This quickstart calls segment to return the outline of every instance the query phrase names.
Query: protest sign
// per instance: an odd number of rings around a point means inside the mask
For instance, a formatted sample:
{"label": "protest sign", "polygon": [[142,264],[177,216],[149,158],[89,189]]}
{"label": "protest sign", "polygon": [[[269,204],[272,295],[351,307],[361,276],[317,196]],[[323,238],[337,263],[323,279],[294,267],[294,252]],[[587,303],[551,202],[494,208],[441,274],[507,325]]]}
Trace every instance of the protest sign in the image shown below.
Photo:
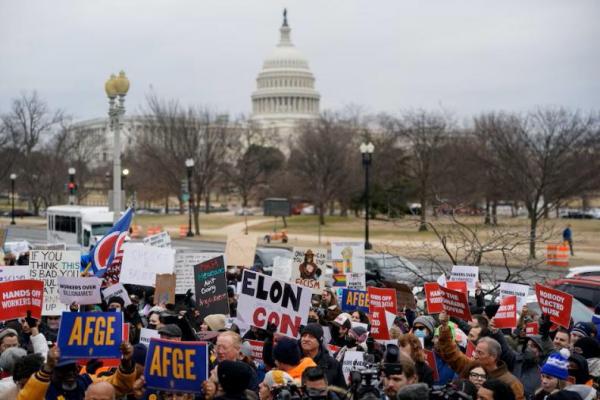
{"label": "protest sign", "polygon": [[432,282],[426,282],[424,286],[426,298],[427,313],[432,314],[441,313],[443,310],[443,294],[438,283]]}
{"label": "protest sign", "polygon": [[433,351],[428,350],[424,350],[425,360],[428,365],[432,370],[433,376],[433,380],[435,381],[439,380],[439,373],[437,368],[437,364],[435,359],[435,355]]}
{"label": "protest sign", "polygon": [[511,328],[515,328],[517,325],[517,296],[505,296],[501,301],[500,307],[498,309],[493,319],[495,328],[502,329]]}
{"label": "protest sign", "polygon": [[28,241],[24,240],[23,241],[9,242],[5,242],[4,247],[4,251],[7,253],[12,253],[17,257],[22,254],[24,254],[30,251],[30,245]]}
{"label": "protest sign", "polygon": [[347,289],[343,289],[342,296],[342,302],[341,307],[343,312],[352,312],[358,310],[368,313],[369,309],[368,295],[366,291],[355,290]]}
{"label": "protest sign", "polygon": [[140,333],[140,337],[139,342],[143,344],[147,347],[148,347],[152,338],[160,338],[160,335],[157,330],[153,329],[143,328],[141,328]]}
{"label": "protest sign", "polygon": [[479,280],[479,267],[475,266],[466,266],[454,265],[451,274],[450,281],[463,281],[467,282],[467,288],[470,290],[475,290],[477,281]]}
{"label": "protest sign", "polygon": [[326,269],[327,250],[323,248],[314,248],[294,247],[293,252],[291,281],[296,284],[315,289],[318,291],[324,287],[324,282],[323,280]]}
{"label": "protest sign", "polygon": [[57,279],[59,299],[62,303],[67,304],[75,303],[81,305],[97,304],[101,303],[100,287],[102,283],[102,279],[94,277],[63,277],[59,276]]}
{"label": "protest sign", "polygon": [[144,245],[152,246],[156,247],[165,248],[171,247],[171,240],[170,236],[167,231],[163,231],[157,234],[145,237],[143,240]]}
{"label": "protest sign", "polygon": [[345,276],[345,286],[351,289],[366,290],[366,277],[365,273],[348,273],[341,276]]}
{"label": "protest sign", "polygon": [[225,274],[225,267],[223,256],[202,262],[194,267],[195,281],[195,297],[201,319],[211,314],[224,314],[229,315],[229,301],[227,291],[227,282]]}
{"label": "protest sign", "polygon": [[42,312],[42,316],[55,316],[60,315],[63,310],[68,310],[68,304],[62,303],[59,298],[57,278],[60,276],[65,277],[79,277],[81,261],[79,251],[39,250],[32,250],[30,253],[30,260],[29,264],[30,278],[44,281],[44,300]]}
{"label": "protest sign", "polygon": [[175,290],[176,294],[184,294],[189,290],[193,293],[195,289],[194,270],[194,266],[202,262],[224,255],[224,253],[212,252],[194,252],[177,250],[175,260],[174,272],[176,276],[176,288]]}
{"label": "protest sign", "polygon": [[499,290],[501,299],[507,296],[513,295],[517,297],[517,309],[521,310],[526,303],[526,298],[529,294],[530,287],[527,285],[512,283],[505,282],[501,282]]}
{"label": "protest sign", "polygon": [[475,346],[471,340],[468,340],[466,349],[465,354],[467,357],[472,358],[472,356],[475,350]]}
{"label": "protest sign", "polygon": [[369,308],[372,313],[374,309],[379,309],[379,308],[387,310],[395,314],[397,313],[397,309],[396,290],[389,288],[383,288],[369,287],[367,291],[368,295]]}
{"label": "protest sign", "polygon": [[37,280],[31,280],[27,279],[0,283],[0,322],[27,316],[27,311],[31,311],[32,318],[40,319],[42,314],[42,305],[44,293],[44,282]]}
{"label": "protest sign", "polygon": [[175,304],[175,294],[176,278],[175,274],[156,274],[155,290],[154,299],[155,304]]}
{"label": "protest sign", "polygon": [[198,383],[208,379],[208,345],[203,342],[183,342],[158,339],[151,339],[148,349],[144,371],[144,376],[148,389],[193,393],[201,393],[203,387]]}
{"label": "protest sign", "polygon": [[465,293],[457,291],[442,287],[440,289],[443,294],[443,299],[442,303],[444,311],[450,316],[454,316],[465,321],[471,321],[471,316],[468,301],[467,295]]}
{"label": "protest sign", "polygon": [[352,274],[352,288],[363,290],[366,290],[365,275],[365,246],[363,241],[335,241],[331,243],[331,258],[334,270],[334,274],[347,274],[347,281],[351,280],[349,274]]}
{"label": "protest sign", "polygon": [[271,277],[244,269],[241,284],[240,295],[238,299],[238,319],[242,319],[249,324],[258,328],[265,329],[270,322],[277,326],[277,331],[287,336],[297,338],[301,325],[306,325],[309,311],[311,304],[312,291],[302,286],[277,280]]}
{"label": "protest sign", "polygon": [[31,250],[67,250],[67,248],[66,243],[47,243],[43,244],[37,243],[39,244],[32,244],[31,246]]}
{"label": "protest sign", "polygon": [[94,358],[121,358],[120,348],[123,338],[123,315],[119,312],[64,312],[62,315],[57,342],[58,346],[61,350],[61,359]]}
{"label": "protest sign", "polygon": [[347,383],[350,384],[350,372],[352,371],[365,369],[364,356],[365,352],[361,351],[346,351],[344,354],[342,369],[344,377]]}
{"label": "protest sign", "polygon": [[277,256],[273,258],[272,277],[279,280],[286,281],[290,281],[291,277],[292,259],[285,257]]}
{"label": "protest sign", "polygon": [[123,247],[123,257],[120,278],[121,283],[126,284],[126,283],[144,286],[154,286],[157,274],[173,274],[174,266],[175,249],[147,246],[137,243],[125,243]]}
{"label": "protest sign", "polygon": [[264,343],[263,341],[253,340],[247,340],[247,341],[251,347],[252,351],[252,356],[255,361],[263,361],[263,353]]}
{"label": "protest sign", "polygon": [[389,340],[390,338],[389,331],[386,318],[386,310],[383,308],[378,308],[370,306],[370,311],[369,318],[371,325],[370,336],[377,340]]}
{"label": "protest sign", "polygon": [[568,329],[570,324],[571,312],[573,300],[573,296],[567,293],[536,283],[535,289],[538,302],[542,313],[550,315],[550,320],[555,323]]}
{"label": "protest sign", "polygon": [[445,287],[449,289],[461,292],[468,296],[468,291],[467,282],[465,281],[447,281]]}
{"label": "protest sign", "polygon": [[13,266],[0,266],[0,282],[14,281],[21,280],[30,279],[30,269],[29,265],[15,265]]}
{"label": "protest sign", "polygon": [[225,261],[227,266],[248,267],[248,268],[253,266],[255,257],[257,240],[255,235],[236,234],[238,235],[228,235],[225,251]]}
{"label": "protest sign", "polygon": [[127,292],[122,283],[118,283],[108,287],[102,290],[102,293],[106,302],[112,297],[118,297],[124,300],[124,306],[126,307],[131,304],[131,300]]}
{"label": "protest sign", "polygon": [[532,335],[538,335],[539,333],[539,323],[537,322],[530,322],[526,324],[525,328],[526,334],[527,336]]}
{"label": "protest sign", "polygon": [[240,334],[240,336],[244,337],[244,336],[251,328],[250,324],[243,320],[239,318],[233,317],[228,317],[226,321],[226,329],[230,329],[233,324],[235,324],[239,330]]}

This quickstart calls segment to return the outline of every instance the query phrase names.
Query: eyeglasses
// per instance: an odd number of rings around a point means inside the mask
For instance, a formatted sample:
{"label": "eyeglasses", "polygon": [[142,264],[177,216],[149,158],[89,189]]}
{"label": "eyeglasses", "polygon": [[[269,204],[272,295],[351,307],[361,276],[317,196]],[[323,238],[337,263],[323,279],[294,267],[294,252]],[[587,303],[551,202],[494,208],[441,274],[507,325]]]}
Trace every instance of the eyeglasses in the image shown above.
{"label": "eyeglasses", "polygon": [[480,374],[473,372],[472,371],[469,375],[470,378],[482,380],[486,380],[487,376],[484,374]]}

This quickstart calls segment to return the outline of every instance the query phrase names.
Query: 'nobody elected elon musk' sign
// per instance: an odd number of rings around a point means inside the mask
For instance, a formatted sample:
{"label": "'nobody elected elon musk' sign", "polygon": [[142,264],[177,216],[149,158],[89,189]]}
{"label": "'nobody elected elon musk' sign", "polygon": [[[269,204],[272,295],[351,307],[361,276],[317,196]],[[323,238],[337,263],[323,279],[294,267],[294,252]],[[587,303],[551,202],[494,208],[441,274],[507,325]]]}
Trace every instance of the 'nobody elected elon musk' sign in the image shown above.
{"label": "'nobody elected elon musk' sign", "polygon": [[246,323],[265,330],[268,324],[273,324],[277,326],[277,331],[287,336],[297,338],[301,325],[306,325],[311,302],[312,290],[309,288],[275,279],[269,276],[248,270],[244,270],[241,283],[241,291],[238,301],[238,318],[242,317]]}

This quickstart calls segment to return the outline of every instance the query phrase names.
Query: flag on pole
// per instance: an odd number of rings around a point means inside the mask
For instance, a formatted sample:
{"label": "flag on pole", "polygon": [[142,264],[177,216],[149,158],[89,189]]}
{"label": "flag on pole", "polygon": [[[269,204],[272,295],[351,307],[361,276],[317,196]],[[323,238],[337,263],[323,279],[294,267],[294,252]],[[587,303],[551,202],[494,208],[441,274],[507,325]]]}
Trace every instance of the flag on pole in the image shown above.
{"label": "flag on pole", "polygon": [[[90,254],[91,269],[94,275],[98,277],[103,277],[109,266],[122,257],[122,247],[129,230],[133,215],[133,209],[129,208],[123,215],[114,225],[108,233],[100,239]],[[88,266],[82,265],[82,269]]]}

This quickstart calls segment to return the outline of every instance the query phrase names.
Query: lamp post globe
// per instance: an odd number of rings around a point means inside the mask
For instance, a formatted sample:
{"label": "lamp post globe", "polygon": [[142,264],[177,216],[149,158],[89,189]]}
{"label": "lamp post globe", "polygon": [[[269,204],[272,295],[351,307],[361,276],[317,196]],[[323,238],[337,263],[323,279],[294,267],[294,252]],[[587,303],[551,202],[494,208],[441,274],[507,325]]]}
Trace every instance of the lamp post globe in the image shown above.
{"label": "lamp post globe", "polygon": [[365,249],[368,250],[372,249],[372,245],[369,241],[369,228],[370,206],[369,176],[369,169],[372,159],[372,154],[374,151],[374,146],[372,142],[364,143],[364,142],[360,145],[359,149],[362,155],[362,163],[365,170],[365,186],[364,190],[365,212]]}

